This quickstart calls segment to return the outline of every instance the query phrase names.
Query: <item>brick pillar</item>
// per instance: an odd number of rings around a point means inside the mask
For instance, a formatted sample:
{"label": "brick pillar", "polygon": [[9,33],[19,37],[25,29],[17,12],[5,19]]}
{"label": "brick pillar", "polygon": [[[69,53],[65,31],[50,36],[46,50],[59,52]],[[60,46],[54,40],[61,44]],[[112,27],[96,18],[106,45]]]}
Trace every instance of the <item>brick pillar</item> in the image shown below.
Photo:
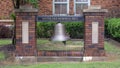
{"label": "brick pillar", "polygon": [[35,32],[36,26],[36,18],[35,20],[38,10],[36,9],[17,9],[15,10],[16,16],[16,56],[35,56],[37,54],[36,45],[36,30]]}
{"label": "brick pillar", "polygon": [[89,58],[87,59],[93,59],[91,58],[90,57],[95,57],[97,57],[95,56],[100,57],[105,56],[104,43],[104,21],[105,13],[108,11],[105,9],[101,9],[95,8],[97,9],[93,8],[95,9],[86,9],[84,10],[85,20],[85,26],[84,24],[85,28],[85,32],[84,45],[84,55],[85,57],[89,57]]}

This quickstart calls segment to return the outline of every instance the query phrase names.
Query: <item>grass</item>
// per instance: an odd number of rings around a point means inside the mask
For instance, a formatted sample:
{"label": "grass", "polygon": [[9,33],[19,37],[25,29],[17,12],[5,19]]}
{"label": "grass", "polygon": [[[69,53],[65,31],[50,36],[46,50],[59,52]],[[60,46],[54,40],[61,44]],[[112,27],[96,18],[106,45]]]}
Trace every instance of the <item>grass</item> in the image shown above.
{"label": "grass", "polygon": [[[55,63],[42,63],[31,65],[12,65],[0,66],[0,68],[120,68],[120,59],[116,59],[118,60],[109,61],[99,62],[71,62],[57,63],[59,62]],[[108,43],[110,42],[105,42],[105,49],[107,53],[111,53],[112,55],[116,55],[120,57],[120,48],[117,47],[112,44]],[[46,44],[50,41],[46,40],[38,40],[38,44],[42,44],[46,43]],[[72,41],[70,41],[66,43],[70,44],[71,42]],[[78,42],[77,44],[76,43],[71,43],[76,45],[78,45]],[[2,58],[1,53],[2,55],[4,54],[0,52],[0,55]],[[79,43],[79,45],[80,44],[82,43]]]}
{"label": "grass", "polygon": [[18,65],[8,66],[0,67],[3,68],[120,68],[120,62],[82,62],[80,63],[55,63],[43,64],[39,64],[26,66]]}
{"label": "grass", "polygon": [[2,52],[0,52],[0,61],[4,60],[5,58],[5,54]]}
{"label": "grass", "polygon": [[110,53],[111,53],[119,54],[120,56],[120,48],[116,47],[115,45],[108,43],[110,42],[105,42],[105,50]]}
{"label": "grass", "polygon": [[66,41],[66,45],[65,45],[61,42],[55,42],[44,39],[40,40],[38,38],[37,42],[37,46],[38,50],[78,50],[82,49],[83,45],[83,42],[79,41],[70,41],[72,40]]}
{"label": "grass", "polygon": [[6,45],[11,44],[12,43],[11,39],[0,39],[0,47]]}

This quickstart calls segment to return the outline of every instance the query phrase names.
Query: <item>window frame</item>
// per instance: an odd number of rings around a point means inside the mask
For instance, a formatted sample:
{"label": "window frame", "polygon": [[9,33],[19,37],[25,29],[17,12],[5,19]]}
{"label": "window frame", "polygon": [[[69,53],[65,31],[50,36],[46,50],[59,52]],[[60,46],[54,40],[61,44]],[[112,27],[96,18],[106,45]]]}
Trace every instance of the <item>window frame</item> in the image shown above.
{"label": "window frame", "polygon": [[74,0],[74,15],[77,16],[82,14],[77,14],[76,11],[76,4],[86,4],[87,3],[89,7],[91,5],[90,2],[92,1],[89,0],[86,2],[76,2],[76,0]]}
{"label": "window frame", "polygon": [[[53,15],[57,15],[64,16],[69,15],[69,0],[66,1],[68,2],[55,2],[55,0],[53,0]],[[66,4],[67,6],[67,14],[55,14],[55,4]]]}

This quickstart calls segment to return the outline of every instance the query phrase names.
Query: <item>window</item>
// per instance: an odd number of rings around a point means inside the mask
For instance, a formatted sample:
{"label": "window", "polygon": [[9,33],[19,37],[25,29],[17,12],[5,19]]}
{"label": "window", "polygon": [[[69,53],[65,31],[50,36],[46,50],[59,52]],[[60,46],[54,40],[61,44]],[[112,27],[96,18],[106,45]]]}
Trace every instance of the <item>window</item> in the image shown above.
{"label": "window", "polygon": [[74,0],[74,11],[75,15],[82,15],[83,13],[82,14],[83,9],[88,8],[89,5],[90,7],[90,0]]}
{"label": "window", "polygon": [[56,15],[65,15],[69,14],[69,0],[53,0],[53,14]]}

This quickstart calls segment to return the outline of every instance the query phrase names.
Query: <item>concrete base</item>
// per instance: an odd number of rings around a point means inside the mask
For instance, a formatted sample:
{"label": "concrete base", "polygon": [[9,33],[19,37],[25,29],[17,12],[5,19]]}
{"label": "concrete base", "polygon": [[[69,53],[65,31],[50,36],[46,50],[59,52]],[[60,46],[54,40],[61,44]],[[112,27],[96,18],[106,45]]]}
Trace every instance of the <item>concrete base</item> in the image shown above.
{"label": "concrete base", "polygon": [[83,62],[94,61],[106,61],[107,59],[107,57],[98,57],[86,56],[87,57],[83,57]]}
{"label": "concrete base", "polygon": [[37,56],[39,57],[33,56],[19,56],[15,58],[15,59],[16,64],[28,65],[29,64],[36,64],[38,62],[82,62],[95,61],[106,61],[107,59],[107,57],[94,57],[90,56],[82,57],[78,57],[72,56],[74,57],[70,56],[72,57],[64,56]]}
{"label": "concrete base", "polygon": [[86,56],[88,57],[83,57],[83,61],[91,61],[92,60],[92,56]]}
{"label": "concrete base", "polygon": [[40,56],[42,57],[37,57],[37,62],[81,62],[82,61],[82,57],[75,57],[73,56],[74,57],[70,56],[72,57],[63,56],[59,57],[61,56],[48,56],[44,57],[46,56]]}
{"label": "concrete base", "polygon": [[37,58],[34,56],[18,56],[15,58],[15,62],[18,64],[24,64],[22,65],[31,64],[36,64],[37,62]]}

